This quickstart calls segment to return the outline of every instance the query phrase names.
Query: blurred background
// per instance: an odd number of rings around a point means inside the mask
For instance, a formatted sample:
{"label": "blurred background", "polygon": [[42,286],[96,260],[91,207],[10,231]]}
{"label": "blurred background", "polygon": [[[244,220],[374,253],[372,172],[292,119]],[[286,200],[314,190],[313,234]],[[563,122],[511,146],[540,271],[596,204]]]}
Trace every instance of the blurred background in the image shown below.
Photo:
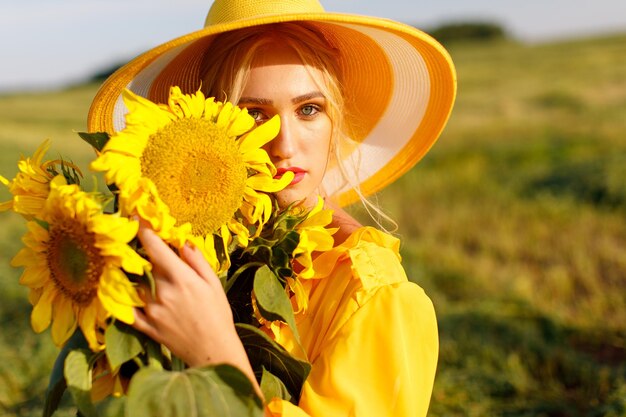
{"label": "blurred background", "polygon": [[[434,35],[447,47],[457,66],[459,89],[456,107],[440,140],[418,166],[374,198],[399,224],[403,262],[410,278],[422,286],[434,301],[439,321],[441,345],[439,366],[429,416],[544,416],[557,417],[626,416],[626,4],[623,0],[565,1],[487,2],[391,0],[365,3],[354,0],[322,1],[327,10],[381,16],[411,24]],[[0,175],[13,179],[20,155],[30,156],[45,138],[53,139],[48,159],[64,156],[85,169],[94,153],[74,132],[85,130],[87,109],[102,80],[114,69],[144,50],[201,27],[209,5],[206,1],[39,0],[1,1],[0,21]],[[40,416],[48,376],[57,353],[48,334],[36,335],[30,330],[27,291],[17,283],[20,272],[8,265],[20,247],[25,223],[13,213],[0,214],[0,416]],[[71,407],[64,407],[57,415],[74,415]],[[0,201],[9,200],[9,194],[1,188]]]}

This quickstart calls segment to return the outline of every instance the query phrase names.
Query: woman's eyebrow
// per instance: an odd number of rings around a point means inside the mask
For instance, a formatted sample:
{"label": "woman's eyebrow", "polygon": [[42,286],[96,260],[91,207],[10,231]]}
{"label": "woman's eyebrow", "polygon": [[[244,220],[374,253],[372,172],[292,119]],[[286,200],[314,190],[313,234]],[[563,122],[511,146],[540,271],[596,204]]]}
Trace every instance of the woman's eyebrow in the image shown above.
{"label": "woman's eyebrow", "polygon": [[301,103],[301,102],[309,100],[316,98],[325,98],[325,97],[321,92],[317,91],[315,91],[295,97],[291,100],[293,104]]}
{"label": "woman's eyebrow", "polygon": [[273,101],[269,99],[262,98],[248,97],[241,97],[238,102],[239,103],[249,104],[262,105],[269,105],[273,104]]}
{"label": "woman's eyebrow", "polygon": [[[273,101],[269,99],[264,98],[250,97],[241,97],[238,103],[258,105],[272,105]],[[312,92],[308,93],[292,98],[291,101],[294,105],[302,102],[316,98],[324,98],[324,96],[321,92],[317,91]]]}

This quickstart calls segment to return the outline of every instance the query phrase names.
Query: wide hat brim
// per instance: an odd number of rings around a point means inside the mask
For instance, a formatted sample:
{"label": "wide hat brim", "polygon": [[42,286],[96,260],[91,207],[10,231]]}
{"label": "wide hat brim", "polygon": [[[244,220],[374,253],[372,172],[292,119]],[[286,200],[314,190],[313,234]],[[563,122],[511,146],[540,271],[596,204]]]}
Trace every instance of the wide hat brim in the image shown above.
{"label": "wide hat brim", "polygon": [[[377,192],[404,174],[425,155],[440,135],[449,117],[456,96],[456,74],[451,58],[443,47],[429,35],[410,26],[386,19],[337,13],[308,13],[275,14],[211,25],[195,32],[177,38],[145,52],[121,68],[106,80],[93,100],[88,117],[88,131],[112,133],[124,129],[127,110],[122,99],[122,91],[126,88],[155,102],[166,102],[170,86],[177,85],[187,94],[197,91],[201,83],[200,69],[204,53],[209,49],[214,35],[243,28],[273,23],[305,21],[317,27],[331,44],[340,50],[339,65],[345,97],[347,122],[354,140],[360,144],[348,154],[343,167],[357,166],[355,170],[347,169],[353,183],[360,184],[361,193],[366,196]],[[342,207],[360,199],[351,184],[346,182],[337,165],[329,168],[322,186]]]}

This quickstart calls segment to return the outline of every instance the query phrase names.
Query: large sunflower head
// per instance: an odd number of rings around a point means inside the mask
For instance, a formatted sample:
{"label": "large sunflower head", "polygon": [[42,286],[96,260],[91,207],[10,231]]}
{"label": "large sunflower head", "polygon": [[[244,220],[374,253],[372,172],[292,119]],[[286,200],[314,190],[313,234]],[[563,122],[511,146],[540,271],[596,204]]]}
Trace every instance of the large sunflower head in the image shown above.
{"label": "large sunflower head", "polygon": [[168,104],[158,105],[129,91],[124,91],[124,101],[129,111],[126,117],[126,127],[111,137],[99,156],[91,165],[93,170],[105,172],[106,182],[118,186],[121,206],[128,216],[135,214],[149,222],[158,234],[172,245],[180,247],[189,240],[201,249],[216,270],[223,272],[229,265],[227,248],[234,237],[240,246],[246,246],[251,235],[261,228],[268,219],[273,205],[267,193],[279,191],[290,183],[292,176],[275,179],[276,170],[262,146],[275,137],[280,127],[277,117],[257,127],[245,109],[208,99],[200,91],[191,95],[183,94],[178,87],[171,87]]}
{"label": "large sunflower head", "polygon": [[117,215],[103,214],[100,202],[74,184],[67,184],[63,176],[57,176],[50,182],[50,193],[39,216],[39,220],[27,222],[28,231],[23,240],[25,246],[12,261],[12,265],[25,267],[19,283],[30,288],[30,300],[34,307],[31,316],[31,323],[34,330],[39,333],[52,325],[52,337],[56,345],[63,345],[79,326],[93,350],[102,349],[102,335],[98,333],[106,324],[106,319],[112,316],[127,323],[134,322],[133,307],[143,305],[133,285],[122,270],[135,274],[140,274],[150,265],[127,245],[137,234],[138,223]]}

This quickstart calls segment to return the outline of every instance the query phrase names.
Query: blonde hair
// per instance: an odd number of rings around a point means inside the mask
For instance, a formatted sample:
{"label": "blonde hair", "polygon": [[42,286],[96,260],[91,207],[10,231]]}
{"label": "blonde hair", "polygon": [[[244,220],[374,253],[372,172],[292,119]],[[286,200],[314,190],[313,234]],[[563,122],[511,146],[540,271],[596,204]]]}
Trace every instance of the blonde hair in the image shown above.
{"label": "blonde hair", "polygon": [[[377,206],[369,201],[361,192],[359,182],[356,177],[358,161],[344,157],[345,153],[358,148],[358,144],[351,137],[346,123],[344,99],[341,82],[341,69],[338,64],[339,50],[331,45],[320,30],[313,24],[308,22],[284,22],[246,28],[217,35],[212,42],[203,60],[201,71],[203,91],[208,96],[212,96],[221,101],[229,101],[234,104],[238,103],[248,79],[250,69],[255,58],[278,43],[287,46],[296,52],[305,67],[314,68],[322,73],[322,83],[318,87],[326,100],[326,110],[332,123],[331,144],[333,158],[332,163],[336,163],[344,181],[356,192],[369,216],[384,230],[383,221],[397,228],[396,223]],[[348,167],[344,166],[347,160],[353,161],[354,166]],[[348,175],[349,168],[355,175]]]}

